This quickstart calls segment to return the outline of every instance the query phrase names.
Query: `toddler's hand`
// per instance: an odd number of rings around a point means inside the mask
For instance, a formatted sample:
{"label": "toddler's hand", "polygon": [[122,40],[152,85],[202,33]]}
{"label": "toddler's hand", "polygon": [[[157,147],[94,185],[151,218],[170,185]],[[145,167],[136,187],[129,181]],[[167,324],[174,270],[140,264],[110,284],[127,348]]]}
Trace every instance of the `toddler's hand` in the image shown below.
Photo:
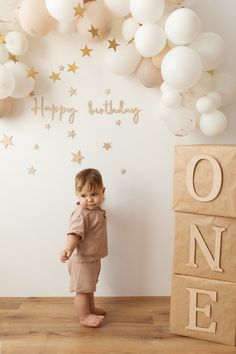
{"label": "toddler's hand", "polygon": [[61,262],[66,263],[64,262],[68,261],[72,253],[72,251],[68,249],[63,250],[60,254],[60,258]]}

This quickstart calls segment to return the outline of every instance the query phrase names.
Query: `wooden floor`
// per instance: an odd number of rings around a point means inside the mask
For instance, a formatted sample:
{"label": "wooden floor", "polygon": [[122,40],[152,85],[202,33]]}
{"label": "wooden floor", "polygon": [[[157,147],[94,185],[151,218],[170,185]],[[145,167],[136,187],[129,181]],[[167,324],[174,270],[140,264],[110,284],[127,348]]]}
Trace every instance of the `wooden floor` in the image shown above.
{"label": "wooden floor", "polygon": [[169,332],[169,297],[110,297],[108,298],[97,298],[97,305],[106,309],[107,315],[103,327],[94,329],[81,327],[73,311],[73,298],[0,298],[0,354],[129,354],[217,354],[236,353],[236,348],[219,344],[172,335]]}

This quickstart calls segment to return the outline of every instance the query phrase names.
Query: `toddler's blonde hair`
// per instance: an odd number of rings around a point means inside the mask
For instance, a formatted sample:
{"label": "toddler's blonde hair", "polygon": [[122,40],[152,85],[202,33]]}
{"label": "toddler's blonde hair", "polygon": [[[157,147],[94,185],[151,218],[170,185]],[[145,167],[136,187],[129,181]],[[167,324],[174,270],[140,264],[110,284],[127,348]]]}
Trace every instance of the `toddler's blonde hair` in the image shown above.
{"label": "toddler's blonde hair", "polygon": [[103,188],[103,182],[101,174],[97,169],[90,168],[80,171],[75,177],[75,188],[76,192],[80,192],[86,184],[89,190],[92,190],[96,188]]}

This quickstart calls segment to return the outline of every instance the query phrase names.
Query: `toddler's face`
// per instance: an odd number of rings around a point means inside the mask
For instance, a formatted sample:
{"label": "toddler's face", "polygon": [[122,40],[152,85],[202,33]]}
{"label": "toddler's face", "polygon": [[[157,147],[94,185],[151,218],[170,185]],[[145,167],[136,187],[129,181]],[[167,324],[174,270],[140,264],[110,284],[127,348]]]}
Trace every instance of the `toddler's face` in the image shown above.
{"label": "toddler's face", "polygon": [[94,188],[93,190],[89,190],[87,186],[86,185],[78,192],[77,193],[78,199],[81,207],[84,208],[91,210],[95,209],[98,207],[100,207],[103,201],[104,197],[104,188]]}

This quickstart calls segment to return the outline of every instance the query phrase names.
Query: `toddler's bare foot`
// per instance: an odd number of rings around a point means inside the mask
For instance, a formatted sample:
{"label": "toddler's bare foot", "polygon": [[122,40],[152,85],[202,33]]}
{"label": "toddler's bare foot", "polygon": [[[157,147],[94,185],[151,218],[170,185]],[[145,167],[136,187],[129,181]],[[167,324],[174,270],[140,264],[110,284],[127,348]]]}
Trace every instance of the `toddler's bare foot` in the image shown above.
{"label": "toddler's bare foot", "polygon": [[100,308],[95,308],[91,311],[93,314],[100,315],[105,315],[106,314],[105,310],[104,310]]}
{"label": "toddler's bare foot", "polygon": [[103,321],[104,317],[105,316],[100,315],[90,314],[89,315],[85,317],[80,319],[80,324],[84,326],[92,327],[96,327],[100,326]]}

